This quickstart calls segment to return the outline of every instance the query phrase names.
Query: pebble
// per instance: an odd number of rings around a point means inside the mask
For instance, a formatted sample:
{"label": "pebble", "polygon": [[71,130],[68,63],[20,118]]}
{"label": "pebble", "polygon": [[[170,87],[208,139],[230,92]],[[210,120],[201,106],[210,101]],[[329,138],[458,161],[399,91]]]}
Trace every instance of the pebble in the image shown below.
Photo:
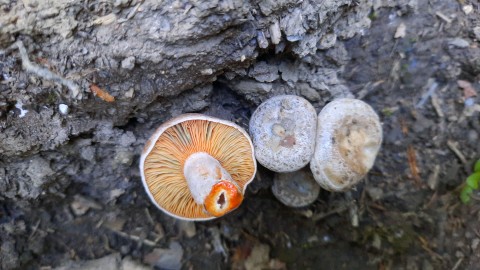
{"label": "pebble", "polygon": [[248,75],[256,80],[260,82],[272,82],[278,79],[279,77],[278,71],[278,67],[275,65],[270,65],[263,61],[256,63],[253,68],[253,69],[250,70]]}
{"label": "pebble", "polygon": [[80,216],[85,214],[89,209],[101,209],[101,205],[87,198],[77,194],[77,195],[74,196],[74,200],[70,205],[73,212],[76,216]]}
{"label": "pebble", "polygon": [[270,24],[269,30],[272,44],[279,44],[281,40],[281,32],[278,20],[275,20],[273,24],[271,26]]}
{"label": "pebble", "polygon": [[469,5],[464,5],[462,8],[463,12],[467,15],[471,13],[473,11],[473,7],[470,3]]}
{"label": "pebble", "polygon": [[469,47],[470,44],[469,43],[467,40],[460,38],[454,38],[449,41],[448,44],[459,48],[465,48]]}
{"label": "pebble", "polygon": [[107,270],[118,270],[120,266],[120,254],[116,253],[97,259],[93,260],[81,261],[67,261],[60,266],[53,269],[55,270],[94,270],[98,269]]}
{"label": "pebble", "polygon": [[133,56],[131,56],[126,58],[121,62],[121,66],[123,69],[132,70],[134,68],[135,64],[135,57]]}
{"label": "pebble", "polygon": [[381,188],[375,187],[367,187],[366,190],[368,194],[372,200],[376,201],[380,199],[384,196],[383,194],[383,190]]}
{"label": "pebble", "polygon": [[479,245],[480,243],[480,238],[476,238],[474,239],[473,240],[471,246],[472,250],[474,250],[475,251]]}
{"label": "pebble", "polygon": [[403,22],[401,23],[400,23],[396,30],[395,35],[394,33],[394,38],[401,38],[405,37],[406,33],[406,26]]}
{"label": "pebble", "polygon": [[268,265],[269,261],[269,256],[270,248],[268,245],[259,243],[261,244],[257,244],[253,247],[251,252],[248,258],[245,260],[244,265],[246,270],[266,269]]}
{"label": "pebble", "polygon": [[181,269],[182,265],[181,261],[184,253],[182,246],[177,242],[171,242],[168,249],[157,248],[155,249],[144,257],[144,261],[154,267],[161,269],[177,270]]}
{"label": "pebble", "polygon": [[64,104],[59,104],[59,110],[62,115],[67,115],[69,111],[69,109],[68,105]]}
{"label": "pebble", "polygon": [[187,238],[191,238],[196,235],[196,228],[195,223],[190,221],[178,220],[177,223],[177,225],[179,229]]}
{"label": "pebble", "polygon": [[477,26],[473,28],[473,32],[475,36],[476,39],[479,40],[480,40],[480,26]]}

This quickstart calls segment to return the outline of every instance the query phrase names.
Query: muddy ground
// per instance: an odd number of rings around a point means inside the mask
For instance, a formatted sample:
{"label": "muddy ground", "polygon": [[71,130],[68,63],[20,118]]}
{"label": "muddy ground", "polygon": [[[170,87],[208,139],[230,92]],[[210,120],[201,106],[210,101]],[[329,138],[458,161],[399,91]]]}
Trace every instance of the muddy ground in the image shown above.
{"label": "muddy ground", "polygon": [[[0,269],[264,269],[480,269],[480,202],[475,196],[469,205],[462,204],[458,195],[480,152],[480,108],[479,78],[480,2],[467,0],[395,1],[226,1],[222,2],[142,1],[59,1],[47,6],[41,1],[0,1],[0,192]],[[369,103],[379,114],[383,124],[384,142],[373,168],[361,183],[347,193],[332,193],[322,190],[313,205],[298,209],[289,208],[278,201],[270,190],[274,173],[260,166],[254,181],[248,188],[242,206],[226,216],[212,221],[192,223],[175,220],[159,211],[151,204],[143,189],[138,170],[138,159],[143,145],[155,128],[170,117],[186,112],[199,112],[231,120],[248,129],[248,121],[256,106],[269,97],[285,93],[301,95],[311,101],[317,111],[336,97],[356,97]],[[26,48],[23,58],[18,41]]]}

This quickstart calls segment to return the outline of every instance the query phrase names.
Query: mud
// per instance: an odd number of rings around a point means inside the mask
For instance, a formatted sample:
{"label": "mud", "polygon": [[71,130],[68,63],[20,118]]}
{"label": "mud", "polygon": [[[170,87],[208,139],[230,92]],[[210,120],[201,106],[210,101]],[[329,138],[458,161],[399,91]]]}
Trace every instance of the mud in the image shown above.
{"label": "mud", "polygon": [[[41,267],[64,269],[142,269],[146,268],[225,269],[475,269],[479,266],[480,242],[480,205],[476,199],[469,205],[462,205],[457,193],[480,153],[479,95],[467,97],[457,81],[465,80],[478,90],[478,2],[446,0],[418,1],[233,1],[143,1],[129,0],[107,1],[0,1],[0,269],[37,269]],[[142,187],[138,170],[138,158],[144,143],[157,126],[171,117],[187,112],[199,112],[234,121],[245,128],[254,109],[266,98],[280,94],[296,94],[310,100],[318,112],[327,103],[337,97],[357,97],[370,104],[380,114],[385,136],[381,151],[372,170],[356,188],[346,193],[332,193],[322,190],[315,203],[303,208],[289,208],[277,200],[271,192],[273,173],[261,167],[239,210],[214,221],[187,224],[164,215],[151,204]],[[32,65],[59,75],[79,86],[78,94],[61,82],[47,79],[34,69],[26,69],[17,46],[19,40],[23,43]],[[113,97],[113,102],[101,94],[93,95],[92,84]],[[395,38],[401,23],[405,28]]]}

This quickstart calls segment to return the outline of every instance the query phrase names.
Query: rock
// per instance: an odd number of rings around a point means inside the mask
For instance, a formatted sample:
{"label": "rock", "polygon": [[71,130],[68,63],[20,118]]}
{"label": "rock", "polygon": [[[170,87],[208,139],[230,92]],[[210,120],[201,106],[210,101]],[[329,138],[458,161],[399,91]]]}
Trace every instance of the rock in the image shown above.
{"label": "rock", "polygon": [[157,267],[161,269],[165,269],[174,270],[181,269],[182,265],[181,261],[183,256],[183,249],[181,245],[177,242],[171,242],[168,249],[157,248],[155,249],[144,257],[144,262],[152,266]]}
{"label": "rock", "polygon": [[270,65],[263,61],[256,63],[253,68],[249,71],[248,75],[256,80],[260,82],[272,82],[278,79],[279,77],[278,70],[277,66],[273,65]]}
{"label": "rock", "polygon": [[480,26],[477,26],[473,28],[473,32],[476,39],[479,40],[480,40]]}
{"label": "rock", "polygon": [[466,48],[470,46],[469,42],[467,40],[460,38],[452,38],[454,39],[450,39],[448,43],[450,45],[459,48]]}
{"label": "rock", "polygon": [[152,269],[149,267],[144,265],[139,262],[135,261],[131,258],[127,256],[122,261],[119,270],[147,270]]}
{"label": "rock", "polygon": [[0,250],[0,268],[3,269],[13,269],[18,267],[19,265],[19,259],[18,261],[19,256],[16,251],[15,248],[15,243],[12,239],[12,241],[8,241],[3,237],[1,237],[0,240],[3,240],[1,241]]}
{"label": "rock", "polygon": [[281,77],[283,81],[288,82],[294,83],[298,81],[298,70],[294,63],[287,62],[285,61],[280,64],[279,68],[280,74],[281,72]]}
{"label": "rock", "polygon": [[248,270],[268,269],[268,265],[270,260],[269,256],[270,248],[268,245],[264,244],[258,243],[252,249],[249,256],[246,259],[244,263],[245,269]]}
{"label": "rock", "polygon": [[50,164],[48,161],[41,157],[40,156],[36,156],[36,157],[30,160],[26,173],[30,178],[32,187],[34,189],[39,189],[41,188],[43,184],[47,182],[49,177],[53,175],[54,175],[54,171],[51,169]]}
{"label": "rock", "polygon": [[302,169],[302,170],[286,173],[276,173],[274,177],[274,182],[272,186],[272,191],[276,198],[284,204],[290,207],[304,207],[314,202],[317,198],[320,191],[320,186],[316,182],[311,172],[307,169]]}
{"label": "rock", "polygon": [[472,240],[472,242],[471,246],[472,250],[476,250],[480,243],[480,238],[476,238]]}
{"label": "rock", "polygon": [[337,40],[337,35],[333,33],[327,33],[329,34],[325,34],[320,40],[318,47],[318,49],[326,49],[330,48],[334,46]]}
{"label": "rock", "polygon": [[266,94],[272,91],[272,84],[266,83],[262,83],[250,80],[243,80],[233,85],[232,84],[232,88],[238,92],[238,93],[246,95],[251,94]]}
{"label": "rock", "polygon": [[81,261],[67,261],[60,266],[53,269],[55,270],[96,270],[100,269],[105,270],[119,270],[121,266],[121,258],[119,253],[115,253],[98,259],[93,260]]}
{"label": "rock", "polygon": [[64,104],[59,104],[59,112],[63,115],[67,115],[69,110],[69,109],[68,105]]}
{"label": "rock", "polygon": [[377,187],[369,187],[371,186],[367,187],[366,188],[367,193],[373,201],[376,201],[382,199],[384,195],[382,189]]}
{"label": "rock", "polygon": [[310,101],[315,102],[315,101],[319,101],[321,98],[320,94],[316,90],[312,88],[306,83],[299,83],[295,86],[297,86],[297,88],[300,92],[300,94]]}
{"label": "rock", "polygon": [[98,210],[102,208],[101,205],[92,200],[77,194],[75,195],[74,196],[74,200],[70,205],[73,212],[76,216],[80,216],[85,214],[89,209],[96,209]]}
{"label": "rock", "polygon": [[401,38],[405,37],[406,33],[406,26],[403,22],[401,23],[400,23],[396,30],[395,35],[394,33],[394,38]]}
{"label": "rock", "polygon": [[182,233],[184,233],[187,238],[191,238],[196,235],[196,230],[195,223],[191,221],[178,220],[177,223],[177,225],[179,229]]}
{"label": "rock", "polygon": [[131,56],[126,58],[121,62],[121,66],[123,69],[132,70],[134,68],[135,64],[135,57],[133,56]]}
{"label": "rock", "polygon": [[271,38],[271,42],[275,45],[280,43],[281,39],[281,33],[279,24],[278,20],[275,20],[273,24],[270,25],[269,30]]}

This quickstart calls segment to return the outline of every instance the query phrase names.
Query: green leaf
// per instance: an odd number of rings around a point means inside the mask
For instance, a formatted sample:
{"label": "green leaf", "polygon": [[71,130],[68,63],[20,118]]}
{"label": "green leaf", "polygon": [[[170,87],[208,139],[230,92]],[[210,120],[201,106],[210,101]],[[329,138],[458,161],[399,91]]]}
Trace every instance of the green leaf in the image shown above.
{"label": "green leaf", "polygon": [[475,163],[474,168],[474,172],[480,172],[480,159]]}
{"label": "green leaf", "polygon": [[477,189],[479,188],[480,176],[480,172],[476,172],[472,174],[466,179],[467,186],[468,186],[476,190]]}
{"label": "green leaf", "polygon": [[473,191],[474,190],[467,186],[465,186],[462,190],[460,196],[461,201],[465,204],[468,204],[471,200],[471,199],[470,195]]}

